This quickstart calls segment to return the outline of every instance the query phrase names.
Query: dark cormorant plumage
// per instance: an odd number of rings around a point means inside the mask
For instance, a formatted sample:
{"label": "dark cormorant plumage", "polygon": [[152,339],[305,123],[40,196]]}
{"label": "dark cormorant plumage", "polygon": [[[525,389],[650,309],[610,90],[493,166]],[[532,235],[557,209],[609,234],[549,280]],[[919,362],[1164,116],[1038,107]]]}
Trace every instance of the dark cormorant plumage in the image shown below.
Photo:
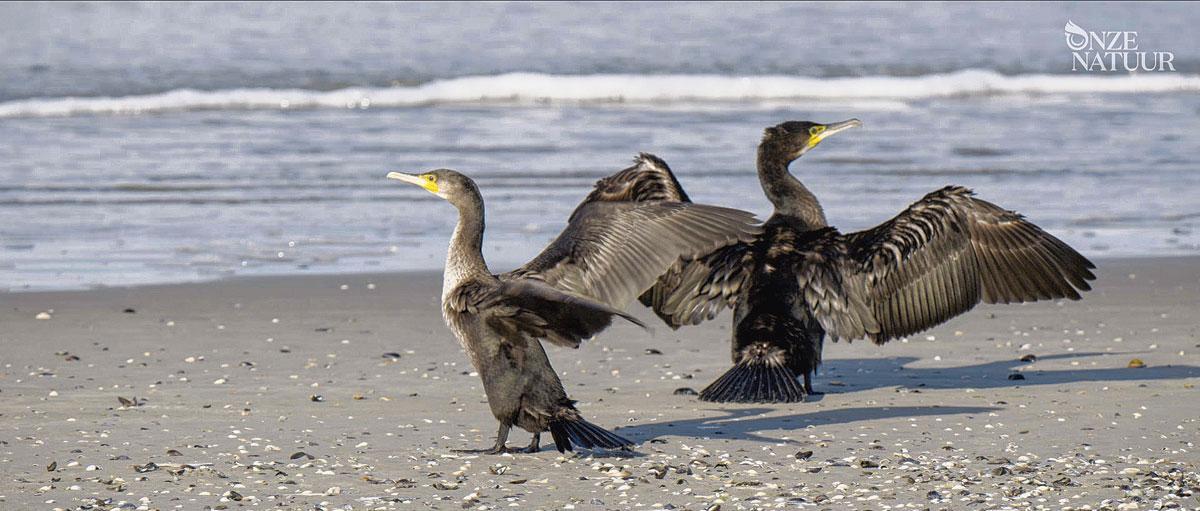
{"label": "dark cormorant plumage", "polygon": [[817,198],[788,171],[788,165],[829,136],[862,124],[854,119],[829,125],[792,121],[767,129],[759,147],[757,163],[760,183],[776,210],[764,225],[764,233],[754,241],[727,246],[696,260],[678,264],[641,298],[673,328],[710,319],[726,305],[734,306],[732,356],[735,366],[701,392],[701,400],[724,402],[796,402],[813,392],[811,377],[821,360],[824,337],[852,340],[865,337],[878,344],[927,329],[967,311],[979,303],[1013,303],[1060,298],[1080,299],[1079,291],[1088,291],[1094,265],[1073,249],[1017,214],[977,198],[966,188],[951,186],[932,192],[889,221],[868,230],[844,234],[829,226]]}
{"label": "dark cormorant plumage", "polygon": [[608,327],[615,315],[644,327],[642,323],[620,311],[681,257],[696,257],[726,245],[754,238],[760,232],[751,213],[724,208],[674,202],[653,203],[601,202],[581,204],[572,215],[566,229],[541,254],[517,271],[493,276],[483,260],[484,204],[475,182],[456,171],[443,169],[415,175],[392,172],[387,177],[415,184],[447,200],[458,209],[459,218],[451,240],[444,273],[441,310],[446,323],[460,341],[480,375],[492,412],[500,424],[495,446],[479,452],[494,453],[509,452],[505,441],[513,424],[535,434],[526,452],[538,451],[541,431],[550,431],[559,451],[583,448],[625,448],[633,443],[584,420],[566,393],[539,340],[573,348]]}

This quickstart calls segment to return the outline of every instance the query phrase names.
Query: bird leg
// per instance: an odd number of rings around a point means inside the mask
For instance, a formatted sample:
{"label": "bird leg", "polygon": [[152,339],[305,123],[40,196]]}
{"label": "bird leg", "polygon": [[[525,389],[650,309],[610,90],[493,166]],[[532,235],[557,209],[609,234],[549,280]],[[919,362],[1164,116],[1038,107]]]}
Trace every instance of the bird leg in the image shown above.
{"label": "bird leg", "polygon": [[804,390],[807,395],[821,395],[825,393],[821,392],[817,392],[813,390],[812,381],[812,372],[808,373],[805,373],[803,377],[804,382]]}
{"label": "bird leg", "polygon": [[540,449],[540,432],[534,432],[533,435],[532,440],[528,447],[519,451],[525,453],[537,453]]}
{"label": "bird leg", "polygon": [[511,426],[502,423],[499,427],[495,444],[493,447],[484,449],[452,449],[453,452],[465,453],[488,454],[498,454],[514,452],[514,450],[507,447],[506,444]]}

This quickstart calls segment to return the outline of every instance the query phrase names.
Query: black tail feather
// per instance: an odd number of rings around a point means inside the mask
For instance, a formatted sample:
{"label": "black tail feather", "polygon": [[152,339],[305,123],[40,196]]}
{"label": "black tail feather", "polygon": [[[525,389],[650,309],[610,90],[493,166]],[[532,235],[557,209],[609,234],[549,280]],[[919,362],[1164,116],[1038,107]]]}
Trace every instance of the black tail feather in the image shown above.
{"label": "black tail feather", "polygon": [[765,403],[780,403],[801,402],[805,400],[806,394],[795,373],[784,365],[761,359],[751,359],[740,362],[703,390],[700,394],[699,400],[714,402]]}
{"label": "black tail feather", "polygon": [[549,424],[549,428],[559,452],[574,451],[573,446],[589,449],[603,448],[608,449],[621,449],[633,446],[635,442],[631,441],[588,422],[582,418],[557,420]]}
{"label": "black tail feather", "polygon": [[604,443],[603,439],[599,436],[592,429],[588,427],[591,424],[585,423],[579,428],[580,435],[582,438],[582,442],[579,446],[590,449],[597,447]]}
{"label": "black tail feather", "polygon": [[564,444],[569,451],[571,443],[568,435],[565,429],[561,427],[556,427],[556,423],[550,423],[550,431],[556,446],[560,452],[564,452]]}

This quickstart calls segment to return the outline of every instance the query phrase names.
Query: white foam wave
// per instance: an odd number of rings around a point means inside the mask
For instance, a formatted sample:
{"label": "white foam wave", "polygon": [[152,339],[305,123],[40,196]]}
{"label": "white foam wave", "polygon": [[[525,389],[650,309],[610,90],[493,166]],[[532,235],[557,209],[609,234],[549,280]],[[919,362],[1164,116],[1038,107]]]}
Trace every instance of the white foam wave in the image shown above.
{"label": "white foam wave", "polygon": [[1200,92],[1200,75],[1168,74],[1148,74],[1113,76],[1083,75],[1003,75],[989,70],[965,70],[959,72],[908,77],[881,76],[873,77],[815,78],[786,76],[652,75],[604,74],[594,75],[558,75],[522,73],[466,77],[435,81],[414,87],[358,87],[329,91],[294,89],[247,88],[209,91],[182,89],[154,94],[119,97],[38,98],[0,103],[0,118],[62,116],[85,114],[131,114],[200,109],[263,109],[400,107],[450,103],[568,103],[591,102],[670,103],[760,101],[788,99],[869,100],[907,101],[941,97],[1007,94],[1156,93]]}

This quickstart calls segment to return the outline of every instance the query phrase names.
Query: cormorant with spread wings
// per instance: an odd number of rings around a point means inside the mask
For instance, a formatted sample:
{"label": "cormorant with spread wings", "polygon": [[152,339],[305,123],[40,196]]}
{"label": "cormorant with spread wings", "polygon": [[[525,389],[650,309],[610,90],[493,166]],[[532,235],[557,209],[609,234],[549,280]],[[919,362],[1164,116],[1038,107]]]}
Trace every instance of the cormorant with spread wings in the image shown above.
{"label": "cormorant with spread wings", "polygon": [[[928,329],[973,308],[977,303],[1013,303],[1064,298],[1076,300],[1094,278],[1092,263],[1069,246],[1017,214],[980,199],[965,187],[949,186],[930,193],[887,222],[867,230],[844,234],[829,225],[817,198],[787,169],[791,163],[828,137],[861,124],[857,119],[831,124],[793,121],[767,128],[758,149],[757,166],[761,186],[776,210],[764,225],[764,233],[753,241],[726,246],[703,257],[677,264],[640,298],[674,328],[713,318],[725,306],[733,306],[732,355],[735,366],[701,392],[701,400],[721,402],[797,402],[813,392],[811,377],[821,361],[824,338],[853,340],[865,337],[878,344]],[[648,188],[637,181],[679,186],[664,163],[656,158],[643,156],[626,172],[627,190]],[[687,200],[682,189],[670,193]]]}

